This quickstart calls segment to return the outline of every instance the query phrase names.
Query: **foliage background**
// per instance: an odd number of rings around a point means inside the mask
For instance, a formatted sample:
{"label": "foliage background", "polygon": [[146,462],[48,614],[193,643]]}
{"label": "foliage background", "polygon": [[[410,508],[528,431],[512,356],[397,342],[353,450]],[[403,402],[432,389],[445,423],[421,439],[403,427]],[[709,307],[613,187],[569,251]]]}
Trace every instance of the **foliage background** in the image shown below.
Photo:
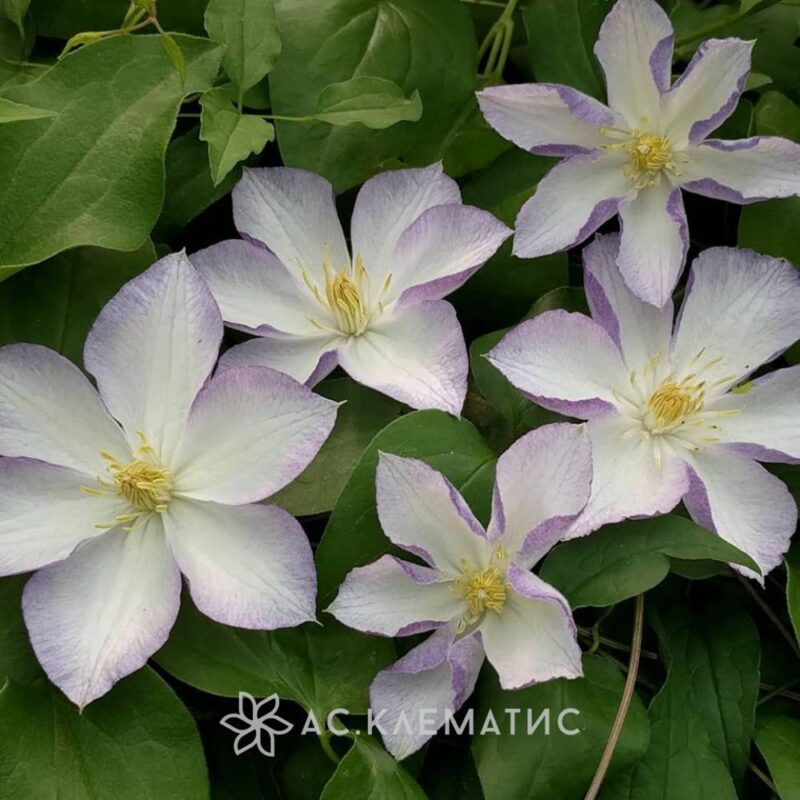
{"label": "foliage background", "polygon": [[[0,0],[0,342],[33,341],[53,347],[80,364],[83,339],[99,309],[121,285],[168,251],[197,249],[234,235],[229,194],[244,164],[302,166],[332,180],[345,219],[359,184],[378,171],[442,161],[469,203],[488,209],[509,224],[553,161],[518,151],[487,127],[478,112],[473,91],[492,82],[564,82],[602,99],[604,86],[591,50],[609,0],[355,0],[160,0],[58,0]],[[233,756],[231,736],[218,725],[240,691],[284,697],[282,713],[300,723],[307,708],[322,716],[337,706],[364,713],[367,686],[376,673],[410,645],[350,632],[322,613],[324,623],[272,634],[229,629],[197,614],[187,597],[170,641],[148,666],[80,714],[46,681],[31,652],[18,607],[25,575],[0,582],[0,800],[244,800],[334,798],[509,800],[583,797],[604,747],[623,688],[634,597],[647,590],[645,641],[636,694],[601,796],[608,799],[800,798],[800,549],[796,546],[763,591],[736,579],[724,563],[740,556],[688,520],[681,509],[662,519],[624,523],[555,550],[541,570],[574,604],[585,650],[584,678],[504,693],[487,667],[470,705],[480,712],[510,708],[580,708],[580,736],[440,736],[400,767],[373,739],[324,741],[292,734],[279,740],[277,757]],[[453,298],[471,348],[471,386],[463,419],[409,410],[336,374],[318,387],[325,396],[347,400],[330,441],[305,473],[274,499],[301,518],[317,553],[322,609],[349,569],[390,549],[376,522],[373,479],[378,449],[421,457],[450,477],[485,519],[496,456],[521,434],[557,417],[523,400],[482,357],[508,326],[549,308],[585,309],[578,250],[529,262],[510,258],[510,242]],[[702,37],[738,36],[757,39],[749,88],[720,137],[777,134],[800,141],[800,4],[795,0],[663,0],[677,32],[676,67],[686,63]],[[686,197],[694,253],[711,245],[738,244],[800,263],[800,199],[778,200],[739,208],[691,195]],[[774,467],[800,498],[798,468]],[[798,364],[798,347],[784,357]]]}

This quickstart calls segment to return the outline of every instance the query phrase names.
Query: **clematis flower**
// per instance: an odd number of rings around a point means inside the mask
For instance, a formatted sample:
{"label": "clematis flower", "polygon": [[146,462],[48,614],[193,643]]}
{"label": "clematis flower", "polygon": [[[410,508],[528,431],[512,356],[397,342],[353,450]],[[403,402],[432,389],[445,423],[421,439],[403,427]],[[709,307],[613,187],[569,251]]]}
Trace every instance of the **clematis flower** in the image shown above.
{"label": "clematis flower", "polygon": [[238,627],[268,629],[297,625],[315,617],[315,571],[309,544],[297,520],[275,505],[250,505],[284,487],[311,461],[333,427],[337,406],[281,373],[264,368],[231,369],[210,379],[223,331],[221,316],[208,289],[183,254],[168,256],[122,288],[102,310],[86,341],[84,360],[97,382],[99,393],[76,367],[51,349],[19,343],[0,349],[0,455],[0,531],[0,576],[38,570],[24,587],[23,614],[34,650],[48,677],[81,708],[108,691],[116,681],[141,667],[166,640],[178,613],[183,572],[197,608],[217,621]]}
{"label": "clematis flower", "polygon": [[329,611],[346,625],[373,634],[396,637],[435,630],[433,635],[375,678],[370,690],[371,706],[388,749],[399,759],[417,750],[471,694],[485,655],[492,663],[504,688],[514,689],[560,677],[573,678],[581,676],[581,654],[570,609],[563,595],[529,571],[580,513],[589,496],[592,470],[589,442],[582,426],[559,424],[540,427],[520,439],[498,459],[491,520],[485,531],[455,488],[440,473],[418,460],[381,453],[376,479],[378,513],[383,530],[394,544],[425,561],[426,567],[387,555],[370,564],[350,571]]}
{"label": "clematis flower", "polygon": [[437,166],[383,173],[365,182],[357,197],[351,223],[352,258],[337,217],[332,186],[321,177],[302,170],[284,168],[248,169],[233,191],[234,218],[238,229],[249,241],[226,241],[194,254],[190,258],[209,284],[227,324],[259,336],[226,352],[220,366],[254,364],[276,368],[311,386],[339,364],[352,378],[415,408],[438,408],[458,415],[465,397],[468,362],[463,336],[453,308],[441,299],[466,281],[495,251],[512,232],[488,212],[462,205],[458,186]]}
{"label": "clematis flower", "polygon": [[749,382],[748,376],[800,338],[800,274],[788,262],[733,248],[711,248],[700,255],[692,265],[687,292],[673,333],[671,300],[661,310],[642,302],[626,287],[616,263],[619,236],[599,237],[584,250],[585,287],[593,318],[562,311],[547,312],[514,328],[489,354],[490,361],[527,397],[548,409],[587,420],[593,451],[594,475],[592,497],[566,538],[584,535],[606,523],[629,517],[668,513],[682,498],[693,518],[752,557],[764,575],[775,567],[787,550],[797,522],[797,508],[785,485],[758,463],[800,460],[800,367],[780,369]]}
{"label": "clematis flower", "polygon": [[485,88],[477,97],[486,120],[503,136],[532,153],[566,157],[540,183],[517,217],[514,253],[522,257],[536,257],[577,245],[618,212],[622,231],[618,266],[627,285],[640,299],[660,307],[669,299],[685,264],[689,238],[681,190],[740,204],[800,194],[800,145],[778,137],[758,137],[729,141],[706,138],[734,111],[749,74],[752,42],[731,38],[703,42],[683,75],[671,85],[674,32],[668,17],[655,0],[618,0],[605,18],[594,50],[606,77],[608,106],[567,86],[546,83]]}

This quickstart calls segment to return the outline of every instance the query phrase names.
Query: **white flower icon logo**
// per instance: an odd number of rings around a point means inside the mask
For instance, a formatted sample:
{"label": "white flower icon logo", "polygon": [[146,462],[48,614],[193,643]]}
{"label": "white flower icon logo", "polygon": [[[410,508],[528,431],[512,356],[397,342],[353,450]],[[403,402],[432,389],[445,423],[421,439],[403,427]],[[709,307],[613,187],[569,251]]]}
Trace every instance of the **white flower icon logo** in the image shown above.
{"label": "white flower icon logo", "polygon": [[225,716],[219,723],[237,734],[234,744],[234,753],[239,755],[255,747],[264,755],[270,757],[274,756],[275,737],[287,733],[293,728],[292,724],[278,715],[279,697],[274,693],[260,702],[247,692],[239,692],[239,711]]}

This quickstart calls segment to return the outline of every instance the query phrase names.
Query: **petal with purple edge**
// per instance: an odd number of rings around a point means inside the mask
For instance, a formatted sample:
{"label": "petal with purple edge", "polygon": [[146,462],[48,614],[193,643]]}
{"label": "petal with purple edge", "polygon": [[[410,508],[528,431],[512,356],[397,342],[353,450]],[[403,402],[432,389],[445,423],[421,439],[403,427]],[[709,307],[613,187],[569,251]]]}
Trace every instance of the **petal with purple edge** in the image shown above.
{"label": "petal with purple edge", "polygon": [[599,324],[582,314],[557,310],[543,313],[511,330],[488,355],[488,359],[518,389],[535,402],[560,413],[587,419],[607,412],[614,407],[613,387],[628,374],[616,344]]}
{"label": "petal with purple edge", "polygon": [[121,430],[109,415],[92,385],[75,365],[54,351],[38,345],[13,344],[0,349],[0,455],[27,457],[75,469],[94,478],[106,472],[106,463],[100,455],[103,450],[111,451],[122,457],[129,449]]}
{"label": "petal with purple edge", "polygon": [[770,361],[800,338],[800,273],[786,261],[757,254],[749,250],[733,248],[710,248],[701,253],[692,265],[690,277],[672,345],[672,364],[679,371],[695,371],[706,382],[708,398],[723,391],[762,364]]}
{"label": "petal with purple edge", "polygon": [[778,198],[800,195],[800,144],[778,137],[758,136],[735,141],[707,140],[699,145],[687,148],[685,153],[689,160],[681,167],[680,183],[683,189],[690,192],[739,204],[745,204],[769,198]]}
{"label": "petal with purple edge", "polygon": [[605,73],[609,107],[623,115],[631,128],[657,128],[661,120],[661,96],[670,86],[674,35],[672,25],[666,13],[654,0],[618,0],[608,13],[601,27],[594,51]]}
{"label": "petal with purple edge", "polygon": [[663,178],[658,184],[641,189],[635,198],[620,203],[619,211],[622,230],[618,258],[619,269],[626,283],[635,295],[651,305],[661,308],[669,301],[684,267],[689,243],[688,229],[681,191]]}
{"label": "petal with purple edge", "polygon": [[507,570],[510,589],[501,612],[487,612],[480,629],[486,656],[497,672],[503,689],[511,690],[558,678],[579,678],[582,674],[581,651],[577,641],[577,632],[568,603],[559,592],[530,572],[513,564]]}
{"label": "petal with purple edge", "polygon": [[557,542],[567,527],[583,509],[590,495],[592,474],[591,445],[584,425],[553,424],[538,428],[517,440],[498,460],[491,520],[488,531],[489,538],[500,541],[513,561],[527,567],[532,566]]}
{"label": "petal with purple edge", "polygon": [[199,610],[217,622],[241,628],[270,630],[298,625],[315,618],[316,575],[311,549],[304,531],[296,519],[279,507],[265,505],[229,506],[206,502],[174,498],[164,516],[164,525],[169,546],[181,570],[188,580],[192,599]]}
{"label": "petal with purple edge", "polygon": [[704,139],[732,114],[744,89],[746,80],[750,71],[751,53],[754,42],[732,38],[707,40],[701,43],[684,73],[662,99],[665,122],[665,131],[673,146],[681,149],[689,142],[696,144]]}
{"label": "petal with purple edge", "polygon": [[612,234],[605,236],[598,235],[583,251],[584,281],[586,295],[594,320],[601,324],[620,348],[627,366],[631,369],[639,368],[656,353],[668,351],[672,332],[673,308],[671,300],[667,301],[661,309],[644,302],[631,291],[622,278],[617,263],[620,236]]}
{"label": "petal with purple edge", "polygon": [[475,564],[482,564],[490,549],[482,528],[461,496],[448,480],[440,473],[421,461],[381,452],[376,474],[377,509],[383,531],[393,543],[422,558],[430,565],[453,576],[460,575],[463,558]]}
{"label": "petal with purple edge", "polygon": [[440,409],[454,415],[460,414],[466,393],[468,361],[463,335],[453,307],[445,301],[425,301],[406,308],[385,313],[362,335],[348,339],[338,351],[339,364],[355,380],[417,409]]}
{"label": "petal with purple edge", "polygon": [[761,569],[761,576],[746,568],[732,565],[737,571],[762,583],[766,574],[780,564],[783,555],[788,551],[790,540],[797,527],[797,506],[785,484],[755,461],[724,446],[712,446],[687,456],[691,477],[690,489],[684,501],[693,519],[711,530],[750,556]]}
{"label": "petal with purple edge", "polygon": [[40,570],[26,584],[23,596],[23,615],[36,656],[50,679],[70,700],[81,708],[108,692],[117,681],[144,666],[150,656],[165,643],[178,613],[181,585],[180,573],[166,546],[160,518],[155,514],[141,527],[129,532],[116,528],[95,539],[85,542],[67,559]]}
{"label": "petal with purple edge", "polygon": [[449,580],[434,569],[414,565],[386,555],[371,564],[353,569],[342,584],[336,598],[327,610],[342,623],[357,630],[372,634],[387,636],[405,636],[435,629],[459,616],[465,610],[465,602],[456,595]]}
{"label": "petal with purple edge", "polygon": [[522,207],[516,219],[513,253],[519,257],[532,258],[567,249],[578,244],[590,235],[602,224],[616,214],[620,202],[633,192],[632,185],[623,172],[627,157],[624,153],[576,155],[559,163],[540,181],[534,194]]}
{"label": "petal with purple edge", "polygon": [[297,281],[277,258],[265,248],[244,240],[227,240],[191,254],[190,260],[208,285],[220,309],[225,323],[249,332],[257,332],[265,329],[297,334],[318,333],[309,319],[327,313],[327,309],[315,302],[309,289]]}
{"label": "petal with purple edge", "polygon": [[309,389],[283,373],[262,367],[235,367],[215,376],[200,393],[192,409],[183,438],[175,454],[172,468],[176,492],[185,497],[231,504],[250,503],[269,497],[297,477],[313,459],[332,430],[336,417],[337,404],[314,393]]}
{"label": "petal with purple edge", "polygon": [[387,303],[402,294],[401,304],[440,299],[456,289],[493,255],[503,242],[511,235],[512,231],[489,212],[469,206],[451,204],[438,206],[427,210],[406,229],[399,240],[393,256],[392,280],[386,298]]}
{"label": "petal with purple edge", "polygon": [[234,188],[232,195],[234,221],[239,232],[266,245],[288,269],[305,269],[320,285],[324,285],[323,262],[327,259],[334,270],[338,270],[351,262],[343,233],[337,214],[333,189],[330,183],[320,176],[304,170],[281,167],[245,169],[241,179]]}
{"label": "petal with purple edge", "polygon": [[389,668],[378,673],[370,688],[370,703],[374,719],[388,750],[399,760],[407,757],[424,745],[444,723],[448,715],[456,712],[473,691],[484,657],[482,645],[477,635],[467,636],[455,642],[455,624],[443,627]]}
{"label": "petal with purple edge", "polygon": [[487,121],[501,135],[523,149],[542,155],[569,156],[600,149],[608,140],[600,133],[600,127],[614,124],[615,115],[602,103],[568,86],[542,83],[532,83],[489,87],[477,93],[480,109]]}
{"label": "petal with purple edge", "polygon": [[168,463],[182,434],[192,403],[216,362],[223,331],[219,310],[207,286],[183,253],[167,256],[123,287],[101,312],[87,338],[84,354],[86,368],[96,379],[100,393],[111,414],[121,423],[132,445],[139,446],[139,431],[145,435],[163,462]]}

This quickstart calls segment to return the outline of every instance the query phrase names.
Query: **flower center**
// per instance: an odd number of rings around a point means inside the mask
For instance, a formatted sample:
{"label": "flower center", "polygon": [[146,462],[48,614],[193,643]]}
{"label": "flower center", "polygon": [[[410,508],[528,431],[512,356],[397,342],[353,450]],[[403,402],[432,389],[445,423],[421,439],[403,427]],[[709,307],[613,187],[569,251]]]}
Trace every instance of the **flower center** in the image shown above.
{"label": "flower center", "polygon": [[366,329],[371,316],[366,308],[362,290],[369,281],[369,277],[361,259],[357,256],[352,275],[347,265],[341,271],[334,273],[328,261],[324,262],[325,274],[325,293],[329,307],[341,332],[350,335],[360,335]]}
{"label": "flower center", "polygon": [[506,581],[500,570],[494,566],[482,570],[474,571],[465,577],[463,591],[468,607],[471,616],[478,616],[488,609],[498,612],[502,611],[506,598]]}
{"label": "flower center", "polygon": [[644,417],[645,424],[652,433],[659,434],[671,432],[684,423],[689,417],[702,409],[705,397],[705,382],[693,383],[694,375],[690,375],[680,381],[672,380],[665,380],[650,396],[647,402]]}
{"label": "flower center", "polygon": [[604,149],[611,151],[620,151],[630,155],[630,161],[623,168],[624,174],[638,190],[658,183],[663,170],[678,176],[680,173],[673,156],[671,143],[667,137],[640,130],[624,132],[613,129],[604,129],[605,134],[613,138],[626,137],[626,140],[617,144],[605,145]]}

